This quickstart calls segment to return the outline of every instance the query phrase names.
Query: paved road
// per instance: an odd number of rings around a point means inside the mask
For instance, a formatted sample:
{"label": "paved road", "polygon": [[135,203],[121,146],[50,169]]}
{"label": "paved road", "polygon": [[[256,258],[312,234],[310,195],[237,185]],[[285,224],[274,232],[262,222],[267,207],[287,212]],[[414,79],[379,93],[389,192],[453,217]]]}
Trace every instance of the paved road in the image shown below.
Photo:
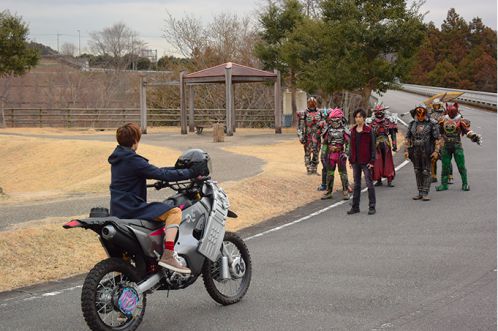
{"label": "paved road", "polygon": [[[168,299],[163,291],[150,295],[142,330],[304,330],[496,330],[496,113],[465,109],[465,116],[473,122],[475,130],[484,133],[485,142],[482,148],[465,141],[471,192],[459,191],[459,178],[448,192],[432,192],[432,202],[413,201],[410,197],[415,193],[415,180],[410,163],[398,171],[394,188],[378,187],[378,213],[372,217],[366,214],[366,195],[362,195],[362,213],[347,217],[348,204],[342,204],[309,218],[301,217],[328,206],[330,202],[316,202],[252,229],[244,231],[253,260],[253,282],[244,300],[233,306],[221,307],[211,300],[200,282],[185,290],[171,293]],[[64,282],[0,295],[0,330],[86,330],[79,304],[81,277]],[[418,97],[400,92],[391,92],[383,97],[395,110],[404,111],[417,102]],[[253,238],[253,235],[272,228],[272,223],[280,225],[300,218],[300,222]]]}
{"label": "paved road", "polygon": [[[276,138],[274,134],[237,134],[231,137],[226,137],[225,143],[213,143],[209,132],[202,135],[190,134],[186,136],[176,133],[157,133],[143,136],[142,143],[158,146],[174,148],[181,151],[193,148],[201,148],[209,153],[212,159],[213,167],[213,178],[221,182],[251,177],[261,172],[264,161],[258,158],[226,152],[222,148],[231,146],[248,145],[257,145],[284,140],[295,139],[295,134],[282,134]],[[13,205],[0,205],[0,230],[11,224],[40,219],[52,216],[71,216],[87,214],[92,207],[99,206],[109,207],[109,197],[107,193],[98,195],[76,196],[57,200]],[[116,138],[112,135],[72,135],[70,136],[57,136],[53,139],[70,139],[114,142]],[[157,192],[150,190],[149,201],[158,201],[168,196],[171,192],[165,191]],[[34,137],[48,137],[41,135],[28,135]],[[7,134],[3,135],[18,135],[16,134]]]}

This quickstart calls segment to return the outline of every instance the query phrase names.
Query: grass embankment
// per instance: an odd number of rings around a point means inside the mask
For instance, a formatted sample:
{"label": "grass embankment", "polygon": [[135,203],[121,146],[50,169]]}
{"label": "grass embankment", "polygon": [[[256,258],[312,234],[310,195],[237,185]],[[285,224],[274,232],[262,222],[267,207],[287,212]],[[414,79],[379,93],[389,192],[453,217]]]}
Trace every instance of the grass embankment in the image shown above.
{"label": "grass embankment", "polygon": [[[4,186],[13,196],[25,194],[30,195],[51,192],[53,196],[75,192],[108,192],[109,170],[106,160],[110,150],[114,148],[115,144],[77,141],[65,141],[25,138],[11,138],[7,141],[0,136],[0,143],[7,147],[5,155],[9,167],[3,161],[0,165],[0,186]],[[67,277],[86,272],[96,263],[106,257],[94,231],[65,230],[61,227],[69,218],[49,218],[18,225],[0,233],[0,291],[36,283]],[[261,173],[256,176],[236,181],[225,182],[221,184],[230,198],[231,207],[240,217],[235,220],[229,219],[227,229],[238,230],[292,210],[320,198],[323,192],[315,191],[321,180],[320,176],[307,176],[304,165],[302,146],[296,141],[265,145],[230,147],[224,147],[228,151],[260,158],[266,162]],[[170,149],[141,145],[139,152],[157,164],[172,164],[179,152]],[[334,186],[340,188],[339,175]],[[351,180],[351,171],[348,166],[348,174]],[[340,197],[340,193],[334,194]]]}

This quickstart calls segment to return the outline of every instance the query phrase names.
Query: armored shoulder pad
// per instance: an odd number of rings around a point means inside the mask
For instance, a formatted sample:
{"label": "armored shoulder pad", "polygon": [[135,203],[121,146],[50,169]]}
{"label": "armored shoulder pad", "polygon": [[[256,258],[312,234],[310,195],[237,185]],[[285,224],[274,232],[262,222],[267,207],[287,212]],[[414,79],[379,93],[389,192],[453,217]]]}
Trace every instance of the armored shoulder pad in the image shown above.
{"label": "armored shoulder pad", "polygon": [[468,129],[470,128],[471,122],[467,119],[462,118],[460,121],[461,125],[465,128]]}
{"label": "armored shoulder pad", "polygon": [[386,117],[390,123],[391,124],[395,124],[393,125],[397,124],[398,120],[398,118],[397,114],[390,113],[387,117],[386,115]]}

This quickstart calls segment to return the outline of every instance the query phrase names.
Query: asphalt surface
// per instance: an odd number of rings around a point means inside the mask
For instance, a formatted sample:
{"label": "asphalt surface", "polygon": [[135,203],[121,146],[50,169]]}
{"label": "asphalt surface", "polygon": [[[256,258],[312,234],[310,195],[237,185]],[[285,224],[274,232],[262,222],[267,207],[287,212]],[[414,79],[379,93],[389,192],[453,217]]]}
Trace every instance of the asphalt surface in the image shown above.
{"label": "asphalt surface", "polygon": [[[320,213],[316,211],[330,206],[331,202],[316,202],[253,228],[242,231],[252,255],[253,265],[253,280],[246,296],[239,304],[223,307],[211,300],[200,281],[185,290],[173,292],[167,297],[165,292],[156,292],[149,296],[144,320],[140,330],[416,330],[496,330],[496,165],[496,114],[465,107],[461,112],[472,121],[474,130],[484,135],[484,145],[480,147],[468,141],[464,142],[471,192],[461,192],[459,176],[448,192],[431,192],[431,202],[413,201],[410,197],[417,192],[412,166],[408,164],[397,172],[394,188],[377,187],[377,215],[366,215],[367,196],[363,193],[360,214],[347,216],[348,202]],[[87,330],[80,308],[82,276],[72,279],[0,294],[0,330]],[[390,92],[383,97],[392,110],[402,112],[417,104],[421,97],[401,92]],[[282,226],[277,230],[270,231],[276,225]]]}
{"label": "asphalt surface", "polygon": [[[251,177],[260,173],[265,162],[259,158],[231,153],[221,149],[225,147],[245,145],[258,145],[270,142],[274,143],[286,140],[295,139],[295,134],[282,134],[277,137],[273,134],[251,134],[235,135],[231,137],[225,137],[225,143],[213,143],[211,134],[208,130],[203,135],[191,134],[185,136],[178,133],[156,133],[144,135],[140,141],[144,144],[174,148],[182,151],[193,148],[201,148],[210,154],[213,166],[212,177],[221,183],[226,181],[235,180]],[[22,203],[14,205],[8,204],[0,205],[0,231],[12,224],[52,217],[73,216],[87,214],[92,207],[98,206],[109,207],[109,194],[104,194],[79,196],[75,195],[56,200]],[[115,142],[115,135],[91,135],[51,136],[31,134],[9,134],[0,132],[2,135],[39,137],[53,139],[65,139],[94,141]],[[167,190],[156,191],[149,190],[149,201],[158,201],[163,200],[174,192]],[[170,165],[156,165],[160,166],[172,166]]]}

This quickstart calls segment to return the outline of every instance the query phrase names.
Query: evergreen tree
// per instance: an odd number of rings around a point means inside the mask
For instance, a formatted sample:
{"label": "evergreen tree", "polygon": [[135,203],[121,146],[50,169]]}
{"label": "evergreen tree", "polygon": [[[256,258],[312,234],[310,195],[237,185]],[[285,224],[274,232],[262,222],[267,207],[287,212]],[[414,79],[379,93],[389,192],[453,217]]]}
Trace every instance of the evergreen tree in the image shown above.
{"label": "evergreen tree", "polygon": [[23,22],[21,18],[16,16],[11,15],[8,11],[0,12],[0,77],[12,75],[15,76],[22,75],[28,71],[39,62],[39,55],[37,50],[29,46],[27,41],[28,29],[27,25]]}
{"label": "evergreen tree", "polygon": [[254,50],[256,55],[261,61],[265,70],[278,69],[282,74],[291,90],[291,98],[293,121],[293,125],[296,125],[296,115],[297,111],[296,100],[296,78],[300,71],[300,62],[298,56],[294,56],[290,52],[295,45],[288,45],[288,37],[304,20],[303,5],[297,0],[286,0],[278,4],[271,1],[258,18],[262,28],[260,35],[261,41],[257,43]]}

